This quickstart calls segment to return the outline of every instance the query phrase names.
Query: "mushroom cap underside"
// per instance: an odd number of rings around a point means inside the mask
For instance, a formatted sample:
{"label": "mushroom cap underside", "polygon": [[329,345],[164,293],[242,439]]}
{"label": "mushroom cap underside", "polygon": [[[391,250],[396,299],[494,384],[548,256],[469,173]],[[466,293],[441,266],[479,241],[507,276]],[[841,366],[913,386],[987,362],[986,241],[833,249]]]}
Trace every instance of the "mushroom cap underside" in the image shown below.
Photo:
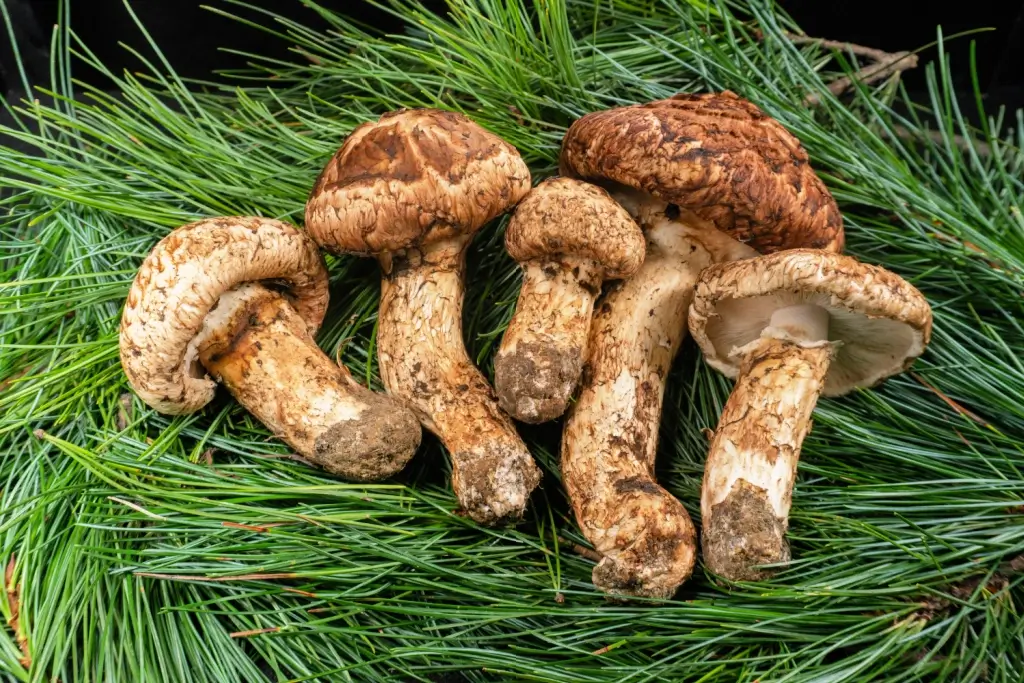
{"label": "mushroom cap underside", "polygon": [[932,312],[922,293],[902,278],[886,269],[860,262],[851,257],[818,250],[793,250],[709,267],[700,275],[688,318],[691,332],[711,366],[735,379],[743,359],[733,351],[759,338],[770,325],[773,313],[786,307],[810,304],[822,307],[829,313],[828,341],[838,343],[822,394],[835,397],[859,387],[869,387],[906,369],[923,353],[931,338]]}
{"label": "mushroom cap underside", "polygon": [[792,248],[813,248],[841,252],[845,243],[842,216],[830,192],[815,173],[800,142],[777,121],[763,113],[756,105],[728,91],[718,93],[675,96],[669,99],[590,113],[573,123],[563,139],[559,171],[566,176],[598,182],[609,181],[625,185],[691,211],[715,224],[721,231],[765,254]]}
{"label": "mushroom cap underside", "polygon": [[306,228],[314,239],[329,251],[370,256],[473,233],[520,201],[531,188],[530,172],[516,149],[462,114],[434,109],[404,109],[383,115],[378,121],[366,123],[355,129],[319,175],[306,204]]}
{"label": "mushroom cap underside", "polygon": [[128,294],[120,327],[120,353],[123,368],[134,391],[150,406],[165,414],[183,414],[197,411],[213,398],[216,386],[199,363],[194,342],[203,327],[208,312],[216,306],[221,295],[244,282],[263,282],[283,293],[314,335],[325,316],[328,300],[328,276],[323,259],[315,243],[295,226],[272,219],[256,217],[224,217],[207,219],[180,227],[161,239],[141,265]]}
{"label": "mushroom cap underside", "polygon": [[513,258],[521,263],[537,259],[555,258],[559,256],[587,258],[600,265],[606,279],[619,279],[629,277],[639,269],[645,257],[646,247],[643,232],[627,211],[602,188],[574,179],[556,177],[545,180],[536,186],[516,208],[505,234],[506,249]]}

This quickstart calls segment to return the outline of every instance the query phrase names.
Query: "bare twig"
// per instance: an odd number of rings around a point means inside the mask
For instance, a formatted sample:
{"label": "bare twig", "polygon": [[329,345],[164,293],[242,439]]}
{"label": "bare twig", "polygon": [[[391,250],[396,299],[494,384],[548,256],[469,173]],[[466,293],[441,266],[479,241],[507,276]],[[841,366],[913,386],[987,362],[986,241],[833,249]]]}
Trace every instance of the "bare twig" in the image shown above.
{"label": "bare twig", "polygon": [[968,418],[981,425],[988,427],[990,426],[987,422],[973,412],[962,406],[930,383],[917,373],[912,372],[910,375],[921,384],[932,392],[952,409],[959,414]]}
{"label": "bare twig", "polygon": [[244,638],[267,633],[272,633],[280,631],[280,627],[272,627],[268,628],[256,629],[251,630],[234,632],[230,633],[228,637],[235,638]]}
{"label": "bare twig", "polygon": [[891,58],[893,54],[878,49],[847,42],[837,41],[786,32],[784,34],[793,44],[815,44],[827,49],[847,52],[868,58],[875,62],[884,62]]}
{"label": "bare twig", "polygon": [[[893,75],[899,76],[902,71],[913,68],[917,66],[918,58],[916,54],[908,52],[892,53],[885,62],[876,62],[860,69],[852,76],[843,76],[829,83],[828,88],[832,94],[838,96],[850,89],[856,81],[868,85]],[[804,99],[807,105],[816,105],[820,100],[816,93],[811,93]]]}
{"label": "bare twig", "polygon": [[[863,67],[851,76],[840,77],[828,84],[827,88],[834,95],[839,96],[848,90],[857,82],[868,85],[893,75],[898,78],[902,72],[918,66],[918,55],[907,51],[891,53],[857,44],[786,33],[786,37],[795,44],[814,44],[827,49],[847,52],[869,59],[873,62]],[[898,138],[911,140],[923,138],[945,145],[947,137],[938,131],[913,131],[903,126],[897,125],[892,128]],[[948,138],[962,152],[968,152],[972,149],[980,156],[992,155],[989,143],[970,140],[960,135],[954,135]],[[806,95],[804,102],[808,107],[820,104],[820,97],[814,93]]]}
{"label": "bare twig", "polygon": [[583,557],[596,563],[602,561],[602,555],[594,550],[573,542],[558,535],[557,540],[560,545],[568,548],[573,552]]}
{"label": "bare twig", "polygon": [[[827,49],[845,52],[869,59],[871,63],[861,68],[854,75],[840,77],[828,84],[827,88],[833,95],[838,96],[849,90],[857,83],[868,85],[892,76],[898,77],[903,71],[915,68],[918,64],[918,54],[905,51],[891,53],[881,50],[852,43],[831,40],[789,33],[783,33],[794,44],[813,44]],[[820,95],[810,92],[803,101],[806,106],[814,106],[820,103]]]}

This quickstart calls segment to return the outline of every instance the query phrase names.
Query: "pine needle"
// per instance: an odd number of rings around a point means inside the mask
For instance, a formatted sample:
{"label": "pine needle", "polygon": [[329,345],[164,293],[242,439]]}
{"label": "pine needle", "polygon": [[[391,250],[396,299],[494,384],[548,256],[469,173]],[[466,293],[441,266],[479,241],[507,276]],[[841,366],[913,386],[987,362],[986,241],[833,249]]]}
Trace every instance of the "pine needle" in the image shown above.
{"label": "pine needle", "polygon": [[[406,28],[384,37],[311,0],[308,25],[241,2],[219,2],[214,10],[295,49],[290,61],[249,54],[250,69],[224,75],[229,85],[184,81],[150,41],[138,73],[113,73],[69,30],[66,4],[53,37],[51,78],[17,106],[5,134],[32,151],[0,148],[0,521],[3,560],[18,578],[6,585],[0,671],[13,680],[210,682],[279,680],[354,681],[523,680],[568,683],[667,681],[1019,681],[1024,665],[1023,589],[1024,507],[1024,119],[1019,112],[984,112],[976,77],[973,103],[956,98],[942,34],[938,61],[924,66],[930,99],[911,103],[898,82],[866,82],[842,53],[791,41],[798,28],[773,3],[688,0],[451,0],[444,16],[413,0],[381,2]],[[717,585],[699,570],[674,600],[662,605],[608,603],[589,581],[592,565],[558,481],[559,423],[520,430],[548,475],[525,523],[515,529],[484,529],[455,514],[446,455],[431,437],[400,479],[380,485],[348,484],[288,458],[289,451],[225,394],[196,415],[167,419],[132,397],[118,360],[117,333],[121,307],[141,258],[174,226],[211,214],[255,214],[301,222],[306,195],[323,165],[352,128],[395,107],[432,106],[464,112],[520,149],[538,180],[555,172],[562,134],[574,119],[591,110],[722,88],[749,98],[799,136],[845,213],[850,253],[898,272],[924,291],[935,311],[934,343],[913,370],[876,389],[821,402],[803,452],[791,515],[792,565],[766,584]],[[706,441],[731,387],[687,344],[670,378],[659,445],[658,476],[697,518]],[[368,259],[330,258],[332,304],[318,343],[379,390],[373,340],[379,291],[378,267]],[[490,373],[492,354],[515,304],[520,276],[502,246],[503,220],[479,234],[469,253],[464,326],[469,353]],[[72,79],[83,68],[96,69],[110,85],[106,90]],[[841,102],[828,86],[852,78]],[[965,105],[979,110],[970,126]]]}

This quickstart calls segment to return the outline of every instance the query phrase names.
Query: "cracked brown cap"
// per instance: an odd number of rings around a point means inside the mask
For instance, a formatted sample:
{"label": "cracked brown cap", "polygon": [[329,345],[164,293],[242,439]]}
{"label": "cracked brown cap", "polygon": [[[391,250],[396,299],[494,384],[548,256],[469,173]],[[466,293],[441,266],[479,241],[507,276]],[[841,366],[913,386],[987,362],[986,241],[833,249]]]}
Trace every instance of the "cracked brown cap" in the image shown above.
{"label": "cracked brown cap", "polygon": [[851,257],[818,250],[793,250],[709,267],[700,275],[690,310],[689,327],[710,365],[732,378],[738,377],[742,356],[732,352],[759,338],[770,326],[772,315],[780,309],[807,304],[823,308],[828,314],[828,340],[837,346],[825,383],[824,396],[841,395],[856,388],[873,386],[890,376],[905,370],[923,353],[931,338],[932,312],[924,296],[906,280],[885,269],[860,262]]}
{"label": "cracked brown cap", "polygon": [[591,113],[574,122],[563,139],[560,166],[562,175],[598,182],[609,181],[636,189],[691,211],[739,241],[763,253],[802,247],[841,252],[844,244],[843,221],[835,201],[809,164],[808,156],[798,140],[781,125],[750,102],[728,91],[713,94],[677,95],[669,99]]}
{"label": "cracked brown cap", "polygon": [[643,263],[646,249],[643,233],[634,220],[605,190],[591,184],[567,178],[555,177],[542,182],[519,204],[508,226],[505,237],[507,252],[519,263],[562,256],[587,258],[602,267],[605,279],[622,279],[634,274]]}
{"label": "cracked brown cap", "polygon": [[472,233],[516,204],[530,189],[532,176],[516,149],[461,114],[433,109],[407,109],[385,114],[376,122],[366,123],[354,130],[317,179],[306,206],[306,227],[314,239],[329,251],[370,256]]}
{"label": "cracked brown cap", "polygon": [[213,398],[216,386],[200,364],[194,342],[202,329],[208,312],[216,305],[222,294],[245,282],[263,282],[282,292],[305,322],[311,334],[315,334],[325,314],[328,301],[328,276],[322,257],[315,243],[295,226],[271,219],[255,217],[227,217],[208,219],[177,228],[161,240],[143,262],[129,292],[120,326],[120,353],[122,364],[133,390],[150,406],[165,414],[185,414],[199,410]]}

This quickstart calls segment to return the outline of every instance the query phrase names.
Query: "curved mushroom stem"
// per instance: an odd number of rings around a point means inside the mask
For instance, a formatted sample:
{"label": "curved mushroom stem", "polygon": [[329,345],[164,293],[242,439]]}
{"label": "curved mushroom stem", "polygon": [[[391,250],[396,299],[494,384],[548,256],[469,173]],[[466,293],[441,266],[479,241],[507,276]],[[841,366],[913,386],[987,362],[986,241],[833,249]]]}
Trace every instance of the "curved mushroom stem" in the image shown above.
{"label": "curved mushroom stem", "polygon": [[208,315],[194,345],[202,364],[247,409],[301,455],[333,473],[351,480],[370,481],[383,479],[401,470],[414,454],[420,442],[421,430],[413,414],[394,400],[358,385],[347,371],[337,365],[322,352],[308,332],[308,326],[283,296],[258,284],[247,283],[225,293]]}
{"label": "curved mushroom stem", "polygon": [[802,443],[811,427],[811,416],[822,389],[835,348],[828,340],[829,314],[821,307],[801,305],[777,310],[761,337],[732,352],[743,357],[739,378],[725,406],[709,449],[702,489],[702,543],[705,565],[713,572],[731,580],[761,580],[773,572],[769,569],[758,569],[758,565],[788,563],[791,554],[785,538],[794,480]]}
{"label": "curved mushroom stem", "polygon": [[594,299],[600,290],[603,274],[598,266],[588,259],[564,259],[530,262],[524,266],[523,281],[515,313],[504,335],[495,359],[495,387],[502,408],[518,420],[528,423],[539,423],[555,419],[563,414],[579,381],[591,323]]}
{"label": "curved mushroom stem", "polygon": [[581,530],[604,557],[593,571],[594,585],[607,592],[668,599],[691,574],[696,554],[695,531],[687,511],[678,500],[655,482],[654,468],[663,396],[668,372],[686,332],[686,317],[698,273],[712,262],[743,247],[721,233],[660,215],[645,226],[647,257],[637,274],[613,288],[598,306],[592,327],[582,389],[567,421],[562,440],[562,474]]}
{"label": "curved mushroom stem", "polygon": [[479,523],[494,524],[521,519],[531,493],[540,481],[540,471],[507,415],[502,412],[487,380],[468,357],[462,337],[462,318],[464,257],[469,237],[448,240],[380,260],[385,272],[379,314],[378,348],[381,376],[390,393],[403,397],[418,415],[423,425],[440,438],[452,456],[453,488],[465,513]]}

